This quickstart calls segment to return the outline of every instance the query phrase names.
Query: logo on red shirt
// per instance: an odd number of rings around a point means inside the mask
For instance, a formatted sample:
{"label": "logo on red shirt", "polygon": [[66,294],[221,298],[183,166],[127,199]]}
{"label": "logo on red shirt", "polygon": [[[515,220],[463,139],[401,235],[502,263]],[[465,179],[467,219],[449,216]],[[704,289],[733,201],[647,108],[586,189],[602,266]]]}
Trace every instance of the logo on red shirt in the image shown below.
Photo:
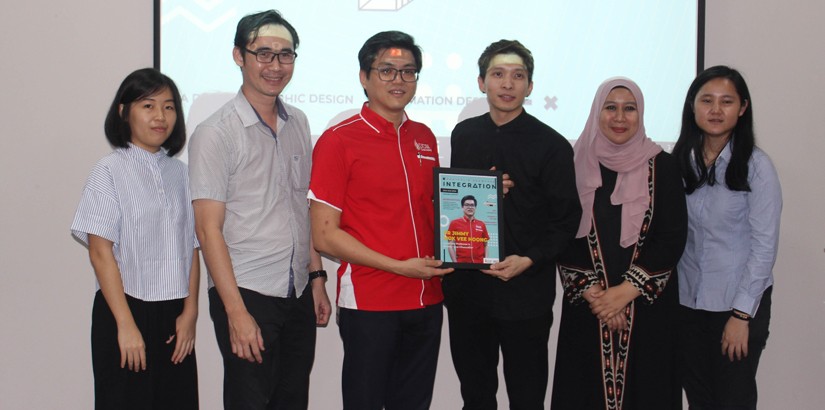
{"label": "logo on red shirt", "polygon": [[429,144],[424,143],[420,143],[416,141],[414,141],[417,150],[424,152],[433,152],[433,151]]}

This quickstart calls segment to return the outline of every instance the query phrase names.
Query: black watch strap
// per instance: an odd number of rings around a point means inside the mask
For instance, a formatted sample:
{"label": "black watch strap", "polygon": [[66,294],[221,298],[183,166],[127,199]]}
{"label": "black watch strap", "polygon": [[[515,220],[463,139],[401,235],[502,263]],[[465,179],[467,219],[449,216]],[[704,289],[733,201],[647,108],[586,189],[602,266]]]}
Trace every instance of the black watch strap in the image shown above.
{"label": "black watch strap", "polygon": [[322,277],[326,279],[327,277],[328,279],[327,272],[324,270],[317,270],[315,271],[309,272],[308,276],[309,280],[310,281],[314,280],[314,279]]}
{"label": "black watch strap", "polygon": [[753,318],[751,316],[744,312],[740,311],[736,309],[732,309],[731,312],[731,316],[738,319],[745,321],[749,321]]}

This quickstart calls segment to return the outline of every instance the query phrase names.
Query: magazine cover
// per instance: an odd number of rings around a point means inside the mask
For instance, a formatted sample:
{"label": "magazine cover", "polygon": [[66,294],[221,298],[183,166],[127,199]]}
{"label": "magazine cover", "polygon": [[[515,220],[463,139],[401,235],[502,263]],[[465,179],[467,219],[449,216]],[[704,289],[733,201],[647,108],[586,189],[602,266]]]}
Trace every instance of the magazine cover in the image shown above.
{"label": "magazine cover", "polygon": [[434,168],[435,242],[436,259],[443,260],[443,267],[452,267],[464,269],[487,269],[492,264],[500,261],[503,253],[499,239],[500,223],[503,219],[500,198],[502,198],[501,172],[451,168]]}

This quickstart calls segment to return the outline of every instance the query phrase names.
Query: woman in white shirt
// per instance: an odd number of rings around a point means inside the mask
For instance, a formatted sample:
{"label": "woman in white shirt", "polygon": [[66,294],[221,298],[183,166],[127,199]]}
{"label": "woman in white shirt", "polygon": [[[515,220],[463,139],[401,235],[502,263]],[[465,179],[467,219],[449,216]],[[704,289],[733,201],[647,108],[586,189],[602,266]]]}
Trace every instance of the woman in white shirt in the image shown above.
{"label": "woman in white shirt", "polygon": [[184,147],[185,131],[179,91],[172,80],[155,69],[136,70],[124,79],[109,110],[104,127],[107,139],[115,149],[96,164],[87,180],[71,229],[73,235],[87,245],[98,288],[93,304],[92,327],[92,357],[95,382],[95,402],[98,409],[166,408],[198,409],[197,374],[194,346],[199,278],[199,264],[186,165],[172,157]]}

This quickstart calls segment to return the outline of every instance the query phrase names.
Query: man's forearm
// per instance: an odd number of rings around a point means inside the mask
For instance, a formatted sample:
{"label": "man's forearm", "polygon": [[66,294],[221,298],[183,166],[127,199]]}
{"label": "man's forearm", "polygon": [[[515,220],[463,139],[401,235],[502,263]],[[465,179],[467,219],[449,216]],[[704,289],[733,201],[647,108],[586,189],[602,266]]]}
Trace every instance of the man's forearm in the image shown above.
{"label": "man's forearm", "polygon": [[202,229],[198,231],[198,237],[206,266],[227,313],[231,313],[235,311],[244,311],[246,309],[240,294],[231,261],[230,255],[222,233],[218,231],[207,229]]}
{"label": "man's forearm", "polygon": [[385,271],[396,273],[396,263],[399,261],[379,253],[371,249],[346,232],[338,228],[330,228],[323,232],[313,233],[313,238],[318,238],[316,245],[320,251],[357,265],[366,266]]}

